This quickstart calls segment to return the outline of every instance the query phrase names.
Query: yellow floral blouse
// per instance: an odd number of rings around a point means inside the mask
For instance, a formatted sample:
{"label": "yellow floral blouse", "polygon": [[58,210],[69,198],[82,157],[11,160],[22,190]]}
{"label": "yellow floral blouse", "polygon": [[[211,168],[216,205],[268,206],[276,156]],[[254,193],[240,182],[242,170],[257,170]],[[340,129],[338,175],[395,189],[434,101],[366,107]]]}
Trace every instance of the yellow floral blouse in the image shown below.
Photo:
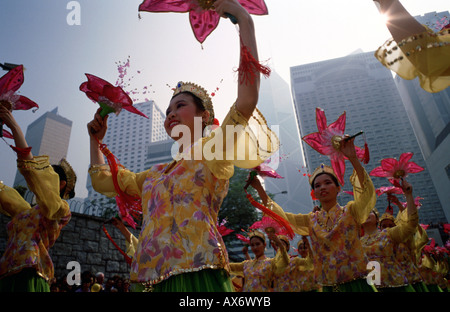
{"label": "yellow floral blouse", "polygon": [[[397,253],[397,258],[402,266],[409,284],[414,284],[422,281],[418,266],[418,257],[420,257],[421,251],[428,242],[428,237],[425,230],[423,230],[421,226],[417,225],[414,233],[406,242],[398,244]],[[395,222],[398,225],[404,225],[408,223],[407,210],[405,209],[397,214]]]}
{"label": "yellow floral blouse", "polygon": [[272,210],[289,221],[294,231],[300,235],[309,235],[312,243],[311,247],[314,252],[314,269],[316,282],[321,286],[333,286],[361,278],[365,278],[368,272],[366,267],[368,262],[360,240],[360,231],[361,225],[367,218],[376,203],[376,196],[374,186],[368,174],[364,171],[364,181],[361,186],[354,170],[350,178],[353,188],[354,200],[347,203],[346,207],[335,206],[327,212],[323,210],[304,214],[296,214],[284,212],[281,207],[272,201],[270,206]]}
{"label": "yellow floral blouse", "polygon": [[244,282],[242,292],[267,292],[272,291],[272,283],[275,277],[276,276],[284,274],[289,264],[289,256],[285,249],[279,249],[276,254],[275,258],[267,258],[260,260],[254,259],[245,261],[238,263],[230,263],[231,272],[236,275],[243,276],[244,278]]}
{"label": "yellow floral blouse", "polygon": [[35,268],[38,274],[45,279],[48,280],[54,277],[54,269],[49,250],[54,244],[59,235],[62,228],[69,222],[71,215],[68,203],[61,199],[59,191],[59,175],[55,173],[48,160],[48,156],[38,156],[30,160],[18,160],[18,169],[25,178],[30,191],[35,194],[37,205],[33,207],[14,189],[7,186],[0,182],[0,212],[12,218],[7,227],[8,239],[5,252],[0,260],[0,278],[17,273],[25,268]]}
{"label": "yellow floral blouse", "polygon": [[305,258],[296,257],[292,257],[288,267],[285,271],[280,274],[276,274],[274,280],[274,292],[305,292],[319,289],[320,287],[316,282],[314,272],[314,268],[313,259],[309,257]]}
{"label": "yellow floral blouse", "polygon": [[418,77],[422,88],[428,92],[439,92],[450,86],[450,29],[446,29],[436,33],[423,24],[426,29],[423,33],[411,36],[398,43],[391,39],[385,42],[375,53],[375,57],[387,68],[395,72],[404,79],[410,80]]}
{"label": "yellow floral blouse", "polygon": [[[237,139],[226,145],[227,149],[215,148],[220,145],[211,144],[211,138],[221,136],[217,129],[210,135],[198,141],[188,150],[170,163],[156,165],[141,173],[134,173],[122,168],[118,173],[118,181],[121,189],[128,194],[141,197],[143,217],[142,228],[137,242],[130,246],[128,251],[135,250],[131,266],[130,281],[135,282],[144,282],[150,284],[156,284],[176,274],[197,271],[208,268],[229,270],[228,255],[221,236],[216,227],[218,213],[222,202],[228,191],[229,179],[234,174],[234,165],[245,168],[253,168],[269,157],[278,147],[278,138],[267,128],[265,120],[257,109],[248,122],[233,105],[220,128],[223,134],[224,141],[229,139],[228,131],[235,130]],[[96,165],[89,169],[93,187],[98,192],[110,197],[116,195],[108,165]],[[200,158],[188,157],[189,152],[205,146],[211,149],[217,155],[234,152],[234,158],[220,157],[208,159],[205,153]],[[255,121],[257,126],[265,126],[265,134],[260,132],[255,136],[255,128],[249,129],[250,123]],[[268,144],[262,144],[262,140],[269,140]],[[235,126],[231,130],[226,126]]]}
{"label": "yellow floral blouse", "polygon": [[410,272],[398,260],[401,258],[398,254],[400,244],[406,242],[414,233],[418,224],[418,215],[417,212],[409,217],[408,223],[397,226],[370,234],[364,235],[361,239],[362,244],[369,261],[377,261],[380,265],[380,279],[381,285],[377,285],[378,288],[393,287],[397,287],[404,286],[409,284],[408,276]]}

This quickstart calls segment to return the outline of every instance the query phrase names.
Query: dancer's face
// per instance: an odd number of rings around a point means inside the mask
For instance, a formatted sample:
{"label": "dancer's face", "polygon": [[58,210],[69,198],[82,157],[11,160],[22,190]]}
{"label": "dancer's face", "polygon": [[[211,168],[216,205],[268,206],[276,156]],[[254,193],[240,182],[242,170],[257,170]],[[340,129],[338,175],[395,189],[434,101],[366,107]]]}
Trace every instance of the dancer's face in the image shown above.
{"label": "dancer's face", "polygon": [[366,220],[363,225],[376,225],[377,223],[377,218],[374,212],[371,212]]}
{"label": "dancer's face", "polygon": [[266,246],[264,242],[259,238],[257,237],[253,237],[250,241],[250,246],[252,251],[255,255],[257,258],[263,255],[264,255],[265,248]]}
{"label": "dancer's face", "polygon": [[336,185],[336,184],[331,177],[327,174],[321,174],[316,177],[313,184],[314,194],[317,199],[322,202],[326,202],[332,200],[336,200],[337,196],[340,191],[340,187]]}
{"label": "dancer's face", "polygon": [[[192,140],[194,139],[194,117],[202,117],[202,112],[199,112],[197,107],[191,95],[183,93],[180,94],[171,99],[169,106],[166,111],[166,118],[164,124],[165,129],[167,133],[172,139],[177,140],[181,138],[185,133],[175,133],[178,131],[174,131],[174,135],[172,135],[172,131],[176,125],[182,125],[187,126],[190,132],[189,134]],[[202,127],[201,120],[196,120],[201,123],[196,127]]]}

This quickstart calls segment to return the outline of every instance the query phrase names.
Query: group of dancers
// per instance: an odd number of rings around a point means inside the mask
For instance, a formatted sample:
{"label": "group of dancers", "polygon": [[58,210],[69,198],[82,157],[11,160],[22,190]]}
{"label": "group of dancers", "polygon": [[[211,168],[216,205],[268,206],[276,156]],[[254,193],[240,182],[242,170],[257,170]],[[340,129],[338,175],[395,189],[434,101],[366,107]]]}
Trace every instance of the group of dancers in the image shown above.
{"label": "group of dancers", "polygon": [[[138,202],[142,216],[142,226],[138,237],[128,235],[128,253],[131,257],[130,280],[136,291],[170,292],[181,291],[228,292],[239,291],[349,291],[370,292],[382,290],[426,291],[428,277],[424,276],[424,265],[434,259],[424,260],[419,254],[425,234],[418,225],[418,214],[412,195],[412,187],[406,180],[402,180],[402,188],[407,200],[407,207],[391,228],[380,230],[378,213],[375,209],[376,195],[371,179],[358,159],[352,139],[341,141],[340,151],[352,165],[354,171],[350,179],[355,199],[342,206],[336,203],[340,185],[332,168],[322,164],[311,174],[310,185],[322,207],[308,214],[287,213],[265,193],[258,179],[252,179],[251,184],[259,193],[263,205],[289,223],[295,233],[303,236],[297,248],[308,253],[292,259],[287,254],[290,242],[286,237],[269,234],[268,238],[278,247],[274,259],[266,258],[263,251],[267,241],[263,232],[254,231],[249,241],[256,258],[239,263],[230,263],[226,247],[217,227],[218,213],[234,172],[234,166],[250,169],[257,167],[278,149],[280,143],[256,107],[258,102],[261,68],[257,66],[258,56],[253,20],[245,8],[236,0],[216,0],[213,9],[221,16],[234,16],[239,27],[241,60],[236,100],[220,125],[216,122],[211,98],[204,88],[192,82],[178,82],[168,106],[164,126],[169,136],[176,141],[189,140],[190,145],[180,144],[178,154],[171,162],[155,165],[142,172],[135,173],[105,161],[103,140],[108,128],[108,115],[102,116],[99,109],[87,126],[90,143],[90,175],[94,189],[105,196],[118,198],[118,205],[133,210]],[[74,196],[76,175],[65,159],[57,166],[50,165],[47,156],[34,156],[10,110],[0,104],[0,119],[12,132],[18,159],[18,167],[36,198],[37,205],[32,207],[13,189],[0,182],[0,211],[10,217],[7,248],[0,261],[0,291],[49,291],[48,280],[53,278],[53,266],[48,253],[71,216],[66,200]],[[415,21],[397,0],[377,0],[380,10],[390,17],[387,24],[394,38],[377,51],[376,56],[384,65],[408,80],[418,76],[424,89],[435,92],[449,86],[448,50],[449,32],[445,29],[437,35]],[[220,135],[226,144],[214,153],[225,157],[191,157],[196,147],[211,146],[211,141]],[[379,285],[367,283],[368,263],[373,259],[381,264]],[[214,126],[218,131],[197,133],[194,129],[196,119],[202,121],[202,127]],[[179,125],[187,127],[189,135],[172,130]],[[441,282],[432,278],[433,286]]]}

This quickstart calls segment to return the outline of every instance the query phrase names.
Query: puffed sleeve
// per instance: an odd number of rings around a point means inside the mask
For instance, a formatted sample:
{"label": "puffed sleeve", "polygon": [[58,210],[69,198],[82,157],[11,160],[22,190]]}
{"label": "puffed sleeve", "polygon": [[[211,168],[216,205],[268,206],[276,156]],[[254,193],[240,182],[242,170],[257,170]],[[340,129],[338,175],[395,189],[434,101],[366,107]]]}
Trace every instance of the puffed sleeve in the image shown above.
{"label": "puffed sleeve", "polygon": [[60,197],[60,184],[59,175],[54,171],[52,166],[49,163],[49,156],[36,156],[31,160],[18,159],[17,162],[18,169],[25,179],[28,187],[31,192],[35,194],[37,204],[38,204],[42,214],[48,219],[53,220],[58,220],[71,214],[68,203]]}
{"label": "puffed sleeve", "polygon": [[250,260],[245,260],[245,261],[237,263],[230,263],[230,270],[231,274],[242,276],[244,276],[244,264]]}
{"label": "puffed sleeve", "polygon": [[354,200],[347,203],[348,208],[356,222],[360,224],[364,223],[375,206],[376,202],[376,194],[374,186],[369,176],[364,169],[364,181],[361,186],[359,179],[355,170],[354,170],[350,178],[350,181],[353,186]]}
{"label": "puffed sleeve", "polygon": [[[108,164],[103,164],[101,165],[93,165],[89,168],[88,172],[90,175],[92,183],[94,190],[108,197],[115,197],[117,194],[114,185],[110,168]],[[121,190],[131,196],[141,197],[142,191],[142,186],[145,180],[146,175],[148,170],[140,173],[136,173],[132,172],[127,169],[119,169],[117,176],[118,183]]]}
{"label": "puffed sleeve", "polygon": [[272,260],[272,270],[274,274],[279,275],[285,272],[285,271],[289,264],[290,260],[290,258],[285,248],[278,248],[277,252],[275,256]]}
{"label": "puffed sleeve", "polygon": [[0,181],[0,213],[10,217],[14,217],[14,215],[31,208],[28,202],[26,202],[22,196],[13,188],[7,186],[3,184],[3,181]]}
{"label": "puffed sleeve", "polygon": [[412,214],[408,214],[408,220],[406,223],[402,223],[393,227],[388,229],[388,234],[394,242],[398,243],[402,243],[413,237],[417,229],[418,223],[418,215],[417,211]]}
{"label": "puffed sleeve", "polygon": [[310,224],[311,214],[295,214],[286,212],[275,202],[269,198],[268,201],[268,208],[289,222],[291,226],[293,231],[297,234],[306,236],[310,235]]}
{"label": "puffed sleeve", "polygon": [[418,77],[422,88],[428,92],[438,92],[450,86],[450,29],[446,29],[436,33],[429,29],[427,26],[423,25],[426,29],[423,33],[417,34],[409,37],[397,43],[391,38],[375,52],[375,56],[384,66],[393,71],[404,79],[410,80]]}
{"label": "puffed sleeve", "polygon": [[248,121],[236,108],[234,103],[229,112],[222,123],[222,125],[214,130],[207,136],[202,139],[202,153],[203,159],[207,161],[207,166],[218,179],[229,179],[234,173],[234,166],[250,169],[256,167],[269,158],[279,147],[279,139],[275,132],[270,129],[264,117],[257,108]]}

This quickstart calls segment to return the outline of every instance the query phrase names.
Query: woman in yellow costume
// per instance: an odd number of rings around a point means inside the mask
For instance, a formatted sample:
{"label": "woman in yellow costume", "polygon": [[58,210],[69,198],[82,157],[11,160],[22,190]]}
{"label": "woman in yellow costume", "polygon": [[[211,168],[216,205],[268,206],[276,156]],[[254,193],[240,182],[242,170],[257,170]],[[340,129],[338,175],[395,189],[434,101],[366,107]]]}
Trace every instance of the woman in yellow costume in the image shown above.
{"label": "woman in yellow costume", "polygon": [[230,263],[231,270],[233,274],[244,277],[244,282],[242,288],[242,292],[267,292],[272,291],[272,282],[275,275],[283,273],[289,264],[289,256],[284,245],[278,236],[273,233],[268,234],[268,238],[278,246],[276,254],[274,258],[268,258],[265,254],[265,250],[267,245],[265,235],[261,232],[257,230],[254,230],[249,233],[250,247],[256,258],[237,263]]}
{"label": "woman in yellow costume", "polygon": [[403,269],[404,268],[398,260],[397,252],[400,244],[406,242],[414,233],[418,224],[418,215],[417,210],[412,193],[412,186],[405,180],[403,180],[402,188],[407,200],[407,223],[390,227],[380,230],[378,226],[378,214],[376,210],[372,211],[366,221],[362,225],[365,234],[360,238],[369,261],[377,261],[380,265],[380,284],[376,285],[377,289],[384,292],[391,291],[402,291],[415,292],[414,288],[408,283],[407,274]]}
{"label": "woman in yellow costume", "polygon": [[353,139],[346,139],[341,141],[341,151],[353,165],[354,171],[350,178],[353,188],[354,200],[349,202],[343,207],[338,204],[337,197],[341,189],[336,176],[332,168],[323,164],[316,169],[310,177],[309,181],[315,196],[320,201],[321,209],[307,214],[296,214],[284,212],[282,208],[270,199],[268,205],[273,211],[287,220],[297,234],[310,236],[313,252],[315,278],[317,283],[322,287],[322,292],[343,291],[373,292],[377,290],[366,282],[366,277],[368,272],[367,265],[368,261],[360,241],[360,231],[361,225],[366,219],[375,205],[376,195],[373,184],[369,176],[357,158]]}
{"label": "woman in yellow costume", "polygon": [[[413,286],[416,292],[428,292],[428,288],[424,282],[419,270],[418,264],[418,260],[420,257],[422,248],[427,244],[428,240],[427,234],[420,224],[418,224],[414,233],[407,241],[398,245],[397,253],[398,259],[402,266],[409,284]],[[395,195],[389,194],[387,199],[398,206],[399,212],[395,218],[394,225],[404,225],[408,223],[408,213],[404,206]]]}
{"label": "woman in yellow costume", "polygon": [[[131,196],[141,198],[142,204],[142,228],[137,243],[131,266],[130,281],[144,284],[149,291],[234,291],[229,276],[229,265],[227,252],[216,224],[220,206],[228,190],[229,180],[233,174],[235,165],[244,168],[254,168],[267,159],[278,147],[278,139],[266,126],[265,120],[256,108],[259,94],[260,72],[250,66],[254,76],[253,83],[239,79],[236,101],[221,125],[210,134],[202,137],[204,127],[213,125],[214,113],[211,99],[206,91],[196,84],[181,82],[177,84],[167,110],[164,124],[167,134],[179,143],[179,153],[172,162],[153,166],[144,172],[134,173],[122,168],[118,171],[117,178],[120,189]],[[110,168],[106,165],[97,140],[102,141],[107,128],[107,119],[97,114],[88,125],[91,145],[91,166],[89,170],[94,190],[111,197],[117,194],[111,174]],[[228,13],[237,18],[240,32],[241,45],[245,46],[256,61],[258,57],[253,21],[248,12],[235,0],[219,0],[214,3],[216,12],[223,16]],[[254,122],[256,126],[256,137],[248,130]]]}
{"label": "woman in yellow costume", "polygon": [[401,77],[408,80],[418,77],[422,88],[429,92],[438,92],[450,86],[450,27],[445,27],[437,33],[425,26],[420,24],[403,6],[399,0],[374,0],[380,11],[387,18],[386,25],[393,38],[389,40],[375,52],[375,57],[385,66],[396,73]]}
{"label": "woman in yellow costume", "polygon": [[0,292],[50,292],[49,282],[54,278],[54,269],[49,250],[54,244],[60,234],[61,229],[68,223],[71,217],[69,206],[66,200],[75,196],[74,190],[76,181],[76,176],[68,162],[64,159],[57,165],[50,166],[48,156],[33,156],[20,127],[15,120],[11,112],[0,104],[0,119],[11,129],[18,154],[17,165],[20,172],[24,177],[30,191],[35,194],[37,205],[32,207],[16,190],[5,185],[0,180],[0,213],[12,218],[7,227],[8,238],[6,249],[0,260]]}
{"label": "woman in yellow costume", "polygon": [[[275,275],[274,284],[274,292],[314,292],[319,290],[320,286],[316,283],[314,273],[313,253],[308,240],[304,235],[301,240],[300,239],[297,246],[298,248],[298,256],[291,257],[290,260],[289,266],[285,271],[280,274]],[[288,247],[290,246],[288,238],[284,237],[281,241],[286,243]]]}

